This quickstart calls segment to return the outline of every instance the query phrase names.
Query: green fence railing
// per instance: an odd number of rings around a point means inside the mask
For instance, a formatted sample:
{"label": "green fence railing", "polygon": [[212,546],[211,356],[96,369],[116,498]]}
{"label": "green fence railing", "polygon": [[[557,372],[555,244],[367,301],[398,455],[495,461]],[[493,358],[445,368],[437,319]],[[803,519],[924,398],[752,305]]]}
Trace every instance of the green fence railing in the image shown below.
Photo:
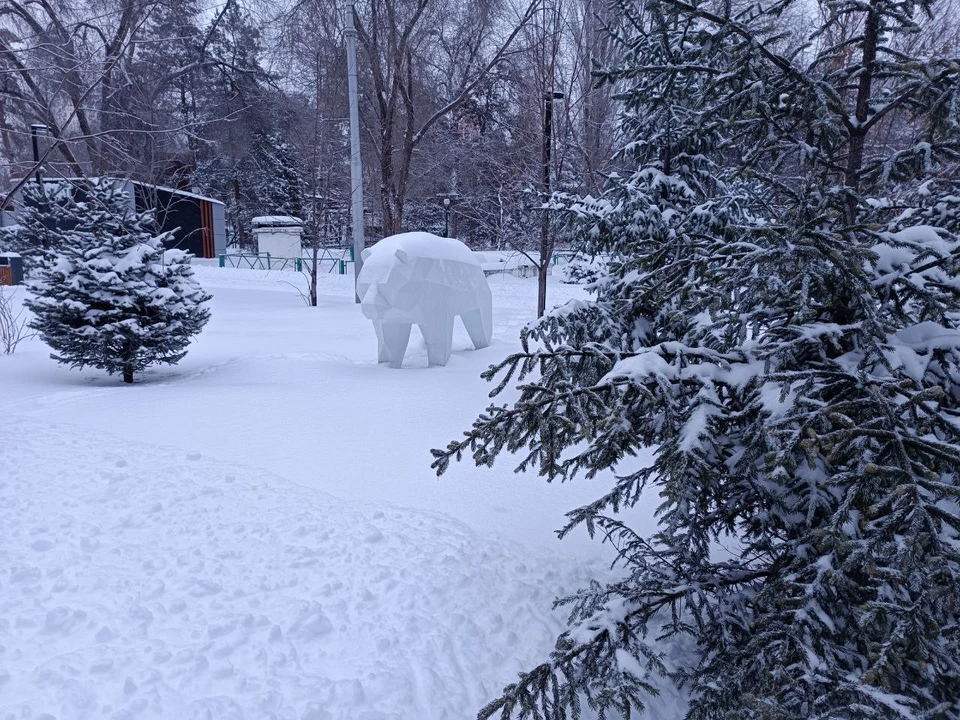
{"label": "green fence railing", "polygon": [[302,258],[285,258],[275,257],[268,253],[239,253],[235,254],[219,254],[219,267],[227,267],[272,270],[281,270],[292,269],[298,272],[302,271]]}
{"label": "green fence railing", "polygon": [[[230,253],[218,255],[219,267],[226,267],[250,269],[277,270],[292,269],[302,273],[305,265],[312,262],[312,256],[307,256],[296,258],[285,258],[273,256],[269,253]],[[337,272],[342,275],[348,274],[347,266],[354,261],[353,248],[321,248],[317,258],[319,271],[330,273]]]}

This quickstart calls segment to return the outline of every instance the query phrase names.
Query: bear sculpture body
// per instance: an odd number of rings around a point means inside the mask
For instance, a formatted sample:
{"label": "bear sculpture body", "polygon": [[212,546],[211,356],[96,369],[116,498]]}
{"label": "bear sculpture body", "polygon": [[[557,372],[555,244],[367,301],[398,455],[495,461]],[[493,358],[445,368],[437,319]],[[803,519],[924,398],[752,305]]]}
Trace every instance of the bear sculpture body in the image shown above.
{"label": "bear sculpture body", "polygon": [[492,295],[479,261],[463,242],[422,232],[410,232],[384,238],[363,252],[363,265],[358,279],[357,290],[364,316],[372,320],[378,338],[378,361],[401,367],[413,323],[418,325],[426,343],[429,366],[446,365],[451,353],[454,318],[459,315],[476,349],[489,346],[492,335]]}

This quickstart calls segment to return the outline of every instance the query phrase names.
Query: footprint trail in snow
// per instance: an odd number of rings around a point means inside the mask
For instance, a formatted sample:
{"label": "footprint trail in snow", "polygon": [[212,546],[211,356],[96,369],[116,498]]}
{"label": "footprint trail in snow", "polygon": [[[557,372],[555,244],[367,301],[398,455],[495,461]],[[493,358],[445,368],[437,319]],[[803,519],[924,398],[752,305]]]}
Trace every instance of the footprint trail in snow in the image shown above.
{"label": "footprint trail in snow", "polygon": [[0,670],[0,720],[84,720],[88,718],[179,720],[451,720],[471,717],[523,668],[545,659],[562,624],[562,613],[549,613],[552,598],[585,582],[586,569],[569,567],[571,562],[486,538],[455,520],[427,512],[347,503],[249,467],[214,462],[199,455],[90,435],[78,426],[0,419]]}

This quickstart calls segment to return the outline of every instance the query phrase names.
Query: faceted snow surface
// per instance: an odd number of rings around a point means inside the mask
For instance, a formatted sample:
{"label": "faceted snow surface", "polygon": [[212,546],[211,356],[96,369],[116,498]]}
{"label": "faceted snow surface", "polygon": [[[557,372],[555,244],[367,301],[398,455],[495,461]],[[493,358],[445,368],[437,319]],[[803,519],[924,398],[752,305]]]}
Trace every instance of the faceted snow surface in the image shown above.
{"label": "faceted snow surface", "polygon": [[452,352],[454,318],[459,315],[476,349],[487,347],[492,339],[492,295],[479,261],[462,242],[422,232],[411,232],[384,238],[364,252],[363,266],[358,281],[358,294],[363,314],[373,322],[378,342],[378,360],[400,368],[414,323],[419,327],[427,347],[429,365],[446,365]]}

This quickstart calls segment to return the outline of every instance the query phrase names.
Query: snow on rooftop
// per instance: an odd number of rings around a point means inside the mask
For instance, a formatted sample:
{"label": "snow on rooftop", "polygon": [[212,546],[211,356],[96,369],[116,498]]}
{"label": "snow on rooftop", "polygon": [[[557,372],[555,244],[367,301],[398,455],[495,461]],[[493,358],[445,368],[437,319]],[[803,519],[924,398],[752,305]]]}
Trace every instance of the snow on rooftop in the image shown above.
{"label": "snow on rooftop", "polygon": [[85,178],[77,177],[61,177],[56,178],[46,178],[43,182],[53,184],[58,182],[79,183],[87,183],[96,182],[102,179],[106,179],[116,181],[129,182],[147,189],[166,192],[184,197],[207,201],[215,204],[224,205],[225,203],[217,199],[194,192],[167,186],[158,185],[143,181],[135,180],[131,178],[115,177],[89,177]]}
{"label": "snow on rooftop", "polygon": [[156,185],[134,180],[130,181],[144,187],[167,192],[185,197],[202,200],[221,205],[226,205],[223,201],[191,191],[164,186]]}
{"label": "snow on rooftop", "polygon": [[266,227],[303,226],[303,221],[299,218],[282,215],[276,215],[272,216],[262,216],[254,217],[251,222],[254,227]]}

